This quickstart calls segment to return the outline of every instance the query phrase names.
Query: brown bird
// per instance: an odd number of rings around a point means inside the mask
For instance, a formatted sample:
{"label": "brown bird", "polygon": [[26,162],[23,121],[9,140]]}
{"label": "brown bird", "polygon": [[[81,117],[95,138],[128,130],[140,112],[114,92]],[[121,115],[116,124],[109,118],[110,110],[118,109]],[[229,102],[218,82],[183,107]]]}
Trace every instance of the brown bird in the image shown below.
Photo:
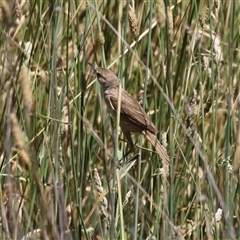
{"label": "brown bird", "polygon": [[[121,88],[121,97],[120,120],[120,126],[123,133],[128,143],[131,151],[134,147],[134,145],[131,137],[131,133],[139,133],[145,135],[147,138],[155,148],[158,154],[165,164],[169,165],[170,159],[164,147],[161,145],[156,136],[157,130],[154,124],[153,124],[144,110],[140,105],[128,92]],[[116,75],[111,71],[105,68],[97,67],[90,63],[89,64],[95,72],[98,80],[103,87],[104,97],[105,102],[107,106],[108,111],[115,117],[117,112],[118,96],[119,84],[120,82]]]}

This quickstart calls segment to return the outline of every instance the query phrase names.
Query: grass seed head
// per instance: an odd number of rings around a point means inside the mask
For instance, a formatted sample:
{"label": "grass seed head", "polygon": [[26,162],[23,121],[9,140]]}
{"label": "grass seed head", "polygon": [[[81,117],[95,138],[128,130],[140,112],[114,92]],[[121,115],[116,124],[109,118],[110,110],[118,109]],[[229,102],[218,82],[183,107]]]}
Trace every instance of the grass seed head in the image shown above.
{"label": "grass seed head", "polygon": [[28,68],[25,66],[23,66],[21,72],[21,90],[22,92],[24,105],[25,109],[29,112],[31,108],[33,100],[31,88],[29,75]]}
{"label": "grass seed head", "polygon": [[166,18],[165,7],[164,0],[156,0],[155,7],[156,19],[158,24],[160,28],[163,28],[165,24]]}
{"label": "grass seed head", "polygon": [[137,17],[133,8],[131,6],[130,9],[128,13],[128,18],[131,32],[134,40],[136,41],[138,39],[139,33],[138,26],[138,22]]}

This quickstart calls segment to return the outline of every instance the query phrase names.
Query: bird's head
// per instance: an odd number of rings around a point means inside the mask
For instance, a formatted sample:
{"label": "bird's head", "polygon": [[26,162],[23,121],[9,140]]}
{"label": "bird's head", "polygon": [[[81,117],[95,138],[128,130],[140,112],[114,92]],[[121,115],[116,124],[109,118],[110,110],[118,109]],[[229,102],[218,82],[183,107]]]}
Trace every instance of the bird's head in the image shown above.
{"label": "bird's head", "polygon": [[111,71],[110,70],[105,68],[97,67],[94,65],[90,63],[88,63],[92,68],[94,70],[98,80],[105,88],[112,87],[118,87],[119,85],[119,80],[115,74]]}

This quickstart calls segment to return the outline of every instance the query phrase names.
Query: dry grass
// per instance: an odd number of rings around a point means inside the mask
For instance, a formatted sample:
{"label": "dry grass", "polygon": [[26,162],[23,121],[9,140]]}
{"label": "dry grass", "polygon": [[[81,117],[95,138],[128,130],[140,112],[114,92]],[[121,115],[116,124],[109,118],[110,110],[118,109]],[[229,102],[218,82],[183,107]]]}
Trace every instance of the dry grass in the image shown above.
{"label": "dry grass", "polygon": [[[1,239],[240,239],[239,193],[240,165],[239,78],[240,68],[238,63],[240,50],[238,33],[240,5],[237,1],[170,1],[137,1],[40,1],[0,1],[0,21],[1,27],[0,50],[1,54],[0,103],[0,165]],[[120,77],[123,87],[141,102],[159,131],[158,136],[171,157],[170,173],[165,173],[160,159],[145,139],[139,136],[133,136],[136,145],[135,152],[122,159],[126,150],[126,142],[107,112],[103,101],[100,87],[86,62],[91,62],[103,67],[108,67]]]}

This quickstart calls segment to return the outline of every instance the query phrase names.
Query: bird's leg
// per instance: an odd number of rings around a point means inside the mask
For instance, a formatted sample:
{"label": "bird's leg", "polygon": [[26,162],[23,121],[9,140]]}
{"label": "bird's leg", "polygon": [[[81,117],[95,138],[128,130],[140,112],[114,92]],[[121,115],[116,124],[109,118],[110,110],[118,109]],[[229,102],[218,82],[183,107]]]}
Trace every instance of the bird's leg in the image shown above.
{"label": "bird's leg", "polygon": [[131,152],[134,152],[134,146],[133,142],[131,138],[131,133],[129,130],[128,132],[122,131],[126,139],[128,144],[127,149],[128,147],[128,150],[126,154],[124,154],[123,158],[127,157]]}
{"label": "bird's leg", "polygon": [[123,157],[118,161],[121,162],[122,162],[124,158],[125,159],[131,152],[132,151],[128,151],[127,153],[123,155]]}

